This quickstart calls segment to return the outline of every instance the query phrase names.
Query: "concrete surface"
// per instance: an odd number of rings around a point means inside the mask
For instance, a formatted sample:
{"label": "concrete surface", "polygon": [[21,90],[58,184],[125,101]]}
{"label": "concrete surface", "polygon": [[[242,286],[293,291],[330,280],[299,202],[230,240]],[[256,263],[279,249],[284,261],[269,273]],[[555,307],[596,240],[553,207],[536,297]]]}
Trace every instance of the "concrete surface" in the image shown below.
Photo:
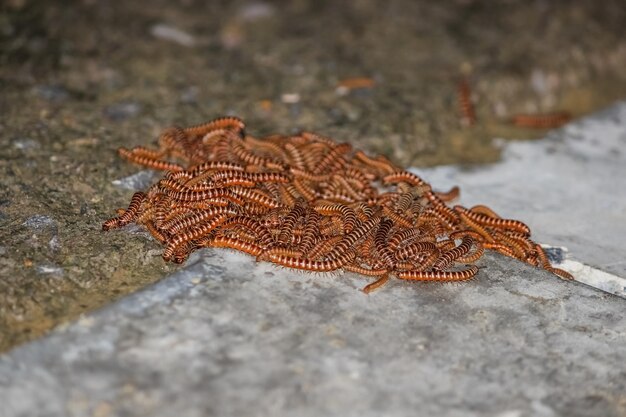
{"label": "concrete surface", "polygon": [[441,416],[617,416],[626,414],[626,336],[625,301],[573,282],[562,281],[551,275],[501,257],[488,256],[476,281],[466,285],[417,285],[396,282],[368,297],[358,290],[366,281],[356,276],[322,277],[282,270],[234,252],[207,250],[202,257],[196,256],[184,270],[97,313],[0,358],[0,416],[36,416],[368,416],[436,415]]}
{"label": "concrete surface", "polygon": [[[474,281],[461,285],[431,285],[394,281],[368,297],[358,290],[368,282],[358,275],[320,275],[301,273],[273,266],[232,251],[206,250],[194,254],[184,267],[162,281],[0,357],[0,413],[1,417],[44,416],[404,416],[413,415],[527,417],[582,416],[626,416],[626,300],[575,282],[562,281],[549,273],[492,253],[480,261],[481,271]],[[538,230],[539,240],[565,245],[580,259],[608,268],[600,256],[619,252],[622,239],[607,232],[599,241],[592,229],[619,231],[623,224],[613,224],[613,212],[623,215],[621,193],[603,183],[625,171],[619,150],[623,137],[626,106],[624,102],[538,142],[514,144],[505,151],[504,170],[494,167],[462,173],[469,183],[459,182],[458,169],[442,168],[422,173],[445,189],[445,179],[461,184],[466,203],[478,192],[488,201],[505,182],[510,190],[495,207],[506,215],[518,204],[526,204],[522,217]],[[581,203],[569,211],[561,207],[591,194],[609,213],[597,216],[592,206]],[[519,176],[514,169],[516,162],[545,172],[547,177]],[[588,185],[584,176],[568,170],[570,158],[577,158],[577,169],[599,178]],[[145,172],[119,182],[118,186],[141,185],[149,176]],[[576,188],[564,187],[558,174],[579,179]],[[580,228],[574,236],[559,231],[559,224]],[[558,172],[547,170],[550,155]],[[602,141],[589,147],[589,140],[602,137]],[[589,217],[594,219],[592,228],[585,228]],[[544,225],[542,212],[552,220]]]}
{"label": "concrete surface", "polygon": [[444,189],[458,184],[462,191],[461,202],[465,205],[486,204],[504,217],[523,220],[531,227],[534,239],[546,245],[559,247],[567,253],[560,266],[570,271],[579,280],[626,298],[626,102],[622,102],[592,116],[570,124],[538,141],[530,141],[502,143],[503,157],[501,162],[473,169],[466,169],[450,166],[414,170],[428,181]]}

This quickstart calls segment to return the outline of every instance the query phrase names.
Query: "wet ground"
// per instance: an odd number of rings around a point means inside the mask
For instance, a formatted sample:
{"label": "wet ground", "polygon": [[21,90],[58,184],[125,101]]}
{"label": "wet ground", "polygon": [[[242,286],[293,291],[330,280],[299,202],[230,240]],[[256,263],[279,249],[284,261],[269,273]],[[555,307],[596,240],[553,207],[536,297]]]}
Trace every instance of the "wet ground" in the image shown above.
{"label": "wet ground", "polygon": [[[469,0],[418,4],[412,1],[347,3],[330,1],[258,2],[198,2],[48,1],[10,0],[3,5],[0,25],[0,352],[39,335],[56,325],[155,281],[175,268],[163,264],[158,245],[141,231],[102,234],[100,223],[126,204],[133,191],[117,187],[111,182],[139,170],[116,157],[116,147],[152,143],[160,130],[172,124],[195,124],[227,113],[243,117],[253,134],[311,129],[388,156],[405,167],[455,163],[472,164],[497,160],[499,151],[491,143],[493,137],[528,138],[544,134],[512,127],[507,120],[516,113],[567,111],[578,117],[626,95],[626,38],[626,9],[621,1],[604,1],[601,8],[583,1],[557,6],[546,2],[504,1],[497,4]],[[457,101],[457,82],[465,76],[472,87],[478,121],[471,129],[461,126]],[[367,77],[374,86],[358,89],[338,88],[354,77]]]}

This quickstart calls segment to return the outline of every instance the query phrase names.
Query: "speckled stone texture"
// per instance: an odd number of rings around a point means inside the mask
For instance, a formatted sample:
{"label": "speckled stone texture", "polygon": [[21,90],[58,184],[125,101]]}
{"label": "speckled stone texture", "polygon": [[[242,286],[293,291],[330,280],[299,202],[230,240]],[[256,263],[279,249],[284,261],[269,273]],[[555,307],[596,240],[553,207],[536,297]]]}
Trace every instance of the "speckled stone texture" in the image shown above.
{"label": "speckled stone texture", "polygon": [[382,290],[368,296],[357,290],[367,282],[355,275],[317,276],[277,268],[238,253],[221,250],[205,250],[178,273],[109,307],[0,358],[0,414],[4,417],[31,416],[341,416],[394,416],[417,415],[460,416],[618,416],[626,413],[626,336],[625,301],[574,282],[561,281],[550,274],[503,257],[488,255],[476,280],[467,285],[434,285],[393,282]]}

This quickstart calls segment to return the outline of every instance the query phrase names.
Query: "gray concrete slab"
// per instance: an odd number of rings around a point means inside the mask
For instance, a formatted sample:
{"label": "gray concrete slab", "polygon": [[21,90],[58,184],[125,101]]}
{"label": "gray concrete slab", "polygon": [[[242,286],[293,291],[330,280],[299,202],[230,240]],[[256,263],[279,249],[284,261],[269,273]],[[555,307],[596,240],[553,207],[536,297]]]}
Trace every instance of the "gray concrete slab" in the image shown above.
{"label": "gray concrete slab", "polygon": [[438,415],[443,416],[614,416],[626,414],[626,323],[623,300],[499,256],[488,256],[477,279],[468,285],[424,285],[396,282],[368,297],[358,290],[365,283],[358,275],[315,276],[279,269],[241,254],[219,250],[207,250],[178,273],[99,312],[0,358],[0,415],[5,416],[320,416]]}
{"label": "gray concrete slab", "polygon": [[413,170],[441,189],[459,184],[462,191],[461,203],[467,206],[486,204],[505,217],[519,219],[530,225],[535,240],[551,246],[561,247],[568,253],[561,267],[573,273],[577,279],[626,298],[626,102],[622,102],[592,116],[570,124],[538,141],[509,142],[503,145],[503,160],[498,163],[473,169],[465,169],[455,166],[445,166],[424,170]]}

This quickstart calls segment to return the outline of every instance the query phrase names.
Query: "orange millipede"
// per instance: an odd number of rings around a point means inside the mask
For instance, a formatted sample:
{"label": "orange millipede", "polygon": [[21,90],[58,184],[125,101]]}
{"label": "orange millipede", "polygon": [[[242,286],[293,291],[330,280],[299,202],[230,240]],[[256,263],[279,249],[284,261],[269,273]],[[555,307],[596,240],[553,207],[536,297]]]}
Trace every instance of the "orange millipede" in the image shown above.
{"label": "orange millipede", "polygon": [[501,228],[508,229],[522,233],[527,236],[530,236],[530,230],[527,225],[520,221],[508,219],[494,218],[483,214],[470,211],[460,206],[454,206],[454,211],[461,212],[477,222],[484,225]]}
{"label": "orange millipede", "polygon": [[485,249],[493,250],[498,252],[504,255],[514,258],[516,258],[515,254],[514,253],[509,246],[499,243],[482,242]]}
{"label": "orange millipede", "polygon": [[243,252],[251,255],[256,257],[260,255],[264,250],[256,244],[244,241],[237,238],[226,236],[216,236],[204,242],[202,242],[203,246],[221,248],[227,248],[239,250]]}
{"label": "orange millipede", "polygon": [[280,207],[280,203],[266,193],[260,190],[256,189],[244,188],[239,188],[235,187],[231,188],[231,192],[237,196],[241,197],[249,202],[251,202],[267,208],[275,208]]}
{"label": "orange millipede", "polygon": [[300,205],[295,205],[291,210],[284,220],[281,226],[281,231],[278,237],[277,241],[284,244],[288,243],[292,235],[295,226],[297,221],[301,218],[305,216],[306,212],[304,208]]}
{"label": "orange millipede", "polygon": [[574,280],[575,279],[573,275],[566,271],[562,269],[553,267],[548,267],[550,268],[545,268],[549,271],[564,279],[570,280]]}
{"label": "orange millipede", "polygon": [[251,136],[247,136],[244,138],[245,144],[248,148],[255,148],[259,150],[264,150],[271,155],[272,158],[282,159],[284,161],[288,161],[289,157],[286,151],[282,147],[277,144],[267,140],[259,140]]}
{"label": "orange millipede", "polygon": [[353,264],[347,264],[343,266],[344,270],[351,272],[358,273],[362,275],[369,276],[379,276],[388,274],[388,270],[386,268],[374,269],[363,267],[359,265]]}
{"label": "orange millipede", "polygon": [[393,268],[395,261],[393,253],[389,248],[387,242],[389,234],[394,224],[392,220],[388,218],[383,218],[378,225],[378,228],[374,236],[374,244],[381,261],[383,261],[386,266]]}
{"label": "orange millipede", "polygon": [[570,113],[566,112],[553,112],[555,113],[535,114],[519,114],[512,116],[511,123],[519,127],[543,129],[557,128],[570,121],[572,117]]}
{"label": "orange millipede", "polygon": [[445,269],[447,267],[457,259],[462,256],[466,255],[470,250],[474,244],[474,240],[468,236],[464,236],[460,245],[443,253],[433,266],[434,269],[439,270]]}
{"label": "orange millipede", "polygon": [[401,260],[405,260],[409,258],[415,257],[422,253],[434,253],[436,252],[438,256],[440,251],[434,243],[430,242],[413,242],[404,247],[396,252],[395,255],[396,259]]}
{"label": "orange millipede", "polygon": [[181,218],[176,218],[162,224],[161,229],[173,235],[178,234],[178,233],[195,225],[206,221],[213,217],[224,214],[231,215],[237,214],[236,210],[226,207],[212,207],[211,209],[200,211]]}
{"label": "orange millipede", "polygon": [[383,177],[383,184],[389,184],[403,182],[407,183],[414,186],[421,186],[426,184],[426,182],[418,176],[410,172],[406,171],[398,171]]}
{"label": "orange millipede", "polygon": [[406,228],[412,228],[414,225],[412,221],[406,218],[402,215],[395,212],[387,206],[383,206],[383,214],[386,216],[390,218],[396,223]]}
{"label": "orange millipede", "polygon": [[245,123],[237,117],[231,116],[214,119],[207,123],[199,124],[183,129],[184,133],[188,135],[199,136],[203,136],[207,133],[213,130],[227,129],[231,129],[241,135],[245,129]]}
{"label": "orange millipede", "polygon": [[459,256],[455,261],[461,263],[472,263],[478,260],[482,256],[484,252],[484,248],[483,244],[477,241],[474,241],[474,250],[466,255]]}
{"label": "orange millipede", "polygon": [[341,189],[348,195],[356,201],[363,199],[364,195],[357,190],[342,176],[338,174],[333,175],[332,183],[337,185]]}
{"label": "orange millipede", "polygon": [[464,78],[459,82],[458,87],[458,91],[457,98],[458,96],[459,107],[462,118],[462,122],[464,126],[473,126],[476,121],[476,117],[473,103],[471,97],[471,92],[468,80]]}
{"label": "orange millipede", "polygon": [[292,249],[284,247],[274,247],[264,250],[258,257],[259,260],[269,260],[271,256],[281,256],[293,258],[303,258],[303,252],[296,249]]}
{"label": "orange millipede", "polygon": [[304,229],[301,242],[299,246],[303,253],[306,254],[313,246],[318,238],[319,234],[319,229],[320,215],[316,211],[312,210],[308,210],[307,212]]}
{"label": "orange millipede", "polygon": [[197,225],[191,230],[181,232],[168,241],[162,256],[165,261],[170,260],[177,248],[181,245],[192,240],[205,236],[226,220],[227,216],[225,215],[218,215],[217,217],[211,218],[209,222]]}
{"label": "orange millipede", "polygon": [[174,200],[185,202],[189,202],[206,201],[215,198],[223,198],[232,201],[237,204],[243,204],[244,201],[235,196],[230,190],[222,188],[216,188],[214,189],[210,189],[199,191],[188,190],[182,191],[176,191],[169,189],[165,189],[165,194],[172,198]]}
{"label": "orange millipede", "polygon": [[292,268],[318,272],[328,272],[336,270],[340,268],[348,262],[354,257],[354,252],[345,252],[343,256],[335,259],[320,261],[316,261],[306,258],[298,258],[276,254],[268,254],[268,260],[277,264]]}
{"label": "orange millipede", "polygon": [[327,147],[333,147],[338,145],[331,139],[315,133],[306,131],[302,131],[304,132],[300,132],[300,136],[305,139],[305,140],[314,142],[318,142],[326,146]]}
{"label": "orange millipede", "polygon": [[324,238],[317,242],[313,247],[306,255],[308,258],[315,260],[324,256],[332,250],[333,250],[336,244],[343,239],[343,236],[331,236],[333,237]]}
{"label": "orange millipede", "polygon": [[184,168],[177,164],[157,159],[150,158],[132,153],[131,151],[125,148],[118,149],[118,154],[123,158],[133,163],[157,170],[170,171],[180,171]]}
{"label": "orange millipede", "polygon": [[231,145],[231,149],[232,153],[236,156],[243,162],[249,164],[262,166],[277,169],[284,171],[286,168],[286,164],[271,158],[267,158],[255,155],[244,147],[244,146],[234,141]]}
{"label": "orange millipede", "polygon": [[288,158],[285,158],[288,160],[292,170],[297,169],[298,171],[305,172],[306,168],[305,162],[303,156],[301,152],[294,144],[290,143],[286,143],[284,146],[285,150],[288,155]]}
{"label": "orange millipede", "polygon": [[299,194],[303,197],[308,201],[312,201],[316,199],[317,196],[315,190],[310,186],[306,180],[300,179],[293,179],[293,185]]}
{"label": "orange millipede", "polygon": [[335,254],[335,256],[340,256],[341,253],[344,253],[356,244],[356,242],[372,233],[379,223],[381,219],[380,216],[376,216],[363,223],[359,225],[347,235],[344,235],[343,239],[337,243],[331,254]]}
{"label": "orange millipede", "polygon": [[396,167],[386,161],[382,161],[368,157],[366,154],[361,151],[357,151],[355,154],[355,158],[361,161],[367,166],[376,170],[376,176],[381,175],[389,175],[397,171]]}
{"label": "orange millipede", "polygon": [[442,201],[444,202],[448,202],[457,199],[460,195],[460,188],[457,186],[453,186],[449,191],[445,192],[435,192],[436,196]]}
{"label": "orange millipede", "polygon": [[342,216],[342,220],[345,234],[351,231],[356,227],[357,223],[357,219],[355,211],[351,208],[342,204],[324,204],[322,205],[318,205],[314,207],[314,210],[322,214],[326,215],[330,215],[337,214]]}
{"label": "orange millipede", "polygon": [[474,231],[482,236],[487,243],[495,243],[494,237],[481,225],[472,219],[464,212],[460,211],[459,216],[464,224],[465,224]]}
{"label": "orange millipede", "polygon": [[261,247],[266,247],[273,244],[273,239],[271,234],[268,229],[261,224],[258,220],[244,215],[240,215],[238,216],[230,217],[223,222],[220,226],[220,231],[233,227],[240,227],[244,228],[252,233],[256,236],[257,242]]}
{"label": "orange millipede", "polygon": [[309,181],[318,182],[327,181],[331,178],[329,174],[324,174],[316,175],[306,170],[293,167],[292,166],[289,170],[291,174],[293,174],[295,178],[301,179],[299,178]]}
{"label": "orange millipede", "polygon": [[547,256],[543,248],[539,244],[535,244],[535,250],[542,267],[545,269],[549,269],[551,266]]}
{"label": "orange millipede", "polygon": [[512,251],[516,258],[522,260],[526,259],[528,254],[525,248],[516,240],[509,237],[504,233],[498,231],[494,231],[494,237],[501,242],[509,247]]}
{"label": "orange millipede", "polygon": [[312,171],[312,173],[318,175],[326,171],[326,169],[332,166],[336,168],[341,169],[345,165],[345,161],[342,156],[344,153],[349,152],[352,148],[351,144],[343,143],[344,144],[335,145],[327,155],[316,165]]}
{"label": "orange millipede", "polygon": [[139,210],[142,204],[146,197],[146,194],[142,192],[135,192],[132,197],[129,206],[121,216],[112,218],[104,222],[102,226],[102,230],[106,231],[114,228],[118,228],[126,225],[130,223],[135,220],[138,215]]}
{"label": "orange millipede", "polygon": [[394,250],[401,245],[410,243],[413,240],[417,238],[421,235],[422,231],[416,228],[407,228],[409,229],[400,230],[393,234],[390,238],[388,243],[390,248]]}
{"label": "orange millipede", "polygon": [[474,265],[470,265],[467,269],[459,271],[410,271],[400,272],[397,274],[398,278],[405,280],[428,281],[462,281],[472,279],[478,272],[478,267]]}
{"label": "orange millipede", "polygon": [[456,225],[459,221],[458,215],[451,209],[434,193],[430,191],[425,192],[425,196],[431,203],[434,209],[448,220],[452,225]]}
{"label": "orange millipede", "polygon": [[383,275],[382,277],[375,281],[365,286],[362,290],[364,293],[368,294],[377,289],[381,287],[387,283],[389,279],[389,275],[387,274],[388,275]]}
{"label": "orange millipede", "polygon": [[144,225],[148,230],[151,235],[158,241],[161,243],[165,243],[168,240],[169,236],[168,236],[156,227],[153,221],[149,221],[144,224]]}
{"label": "orange millipede", "polygon": [[476,205],[472,207],[469,210],[476,213],[485,215],[494,218],[500,218],[500,216],[491,209],[489,207],[482,205]]}

